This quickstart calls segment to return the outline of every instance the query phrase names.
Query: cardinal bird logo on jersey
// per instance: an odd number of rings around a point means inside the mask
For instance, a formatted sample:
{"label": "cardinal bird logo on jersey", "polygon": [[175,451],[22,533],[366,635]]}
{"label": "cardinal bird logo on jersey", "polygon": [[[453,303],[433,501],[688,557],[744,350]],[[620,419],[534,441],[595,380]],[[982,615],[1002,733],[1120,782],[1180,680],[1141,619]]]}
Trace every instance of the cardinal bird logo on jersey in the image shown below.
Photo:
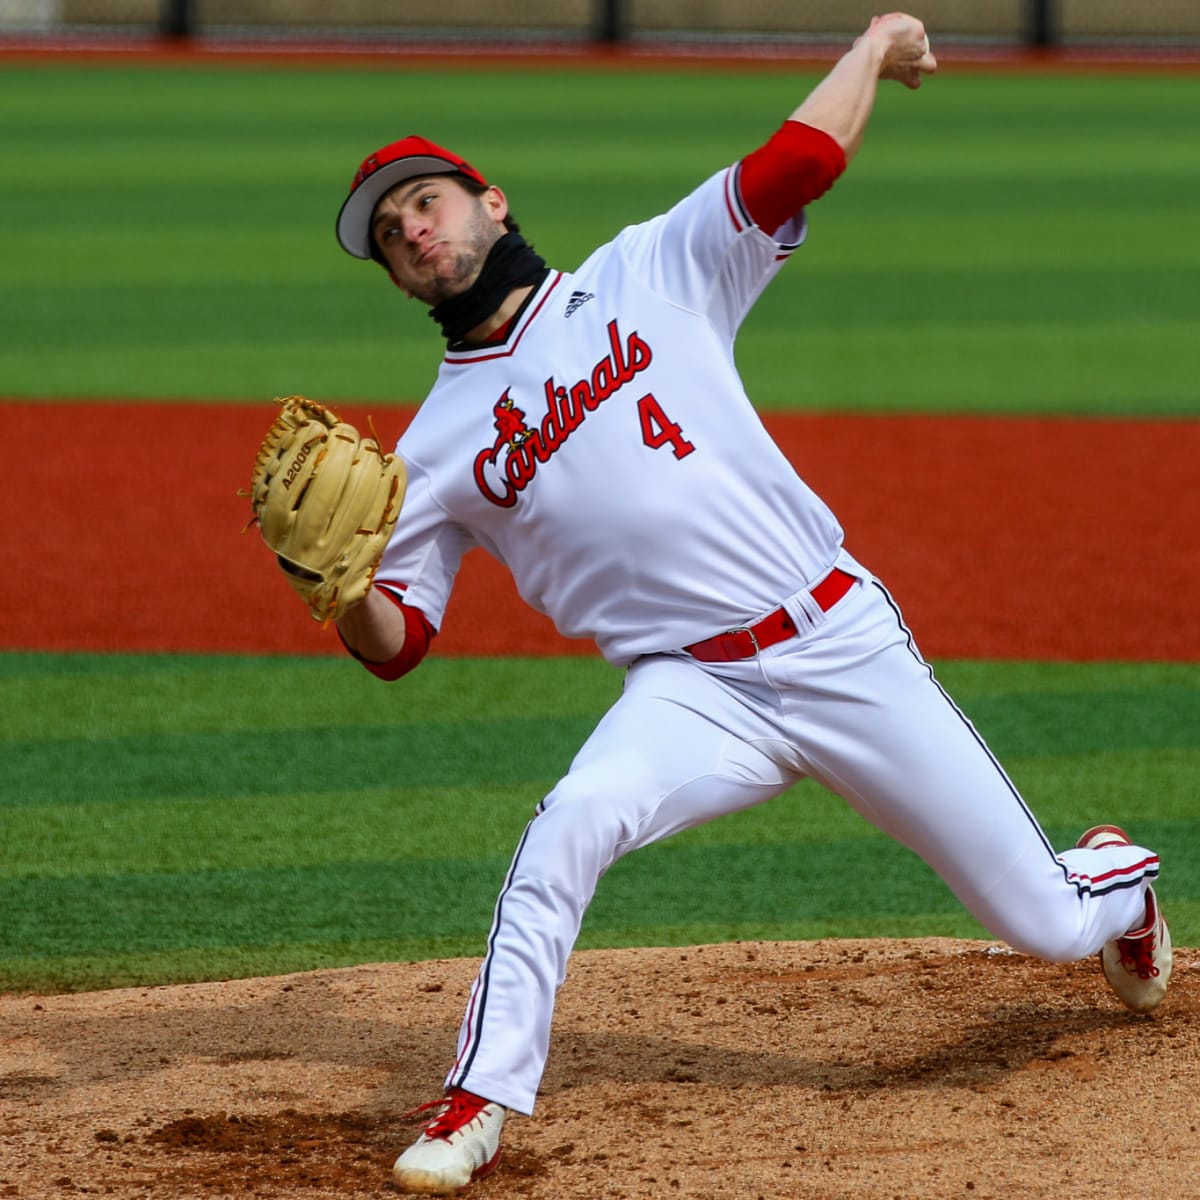
{"label": "cardinal bird logo on jersey", "polygon": [[524,411],[516,406],[507,387],[492,408],[496,437],[492,445],[479,451],[474,462],[474,478],[479,492],[491,503],[502,508],[514,507],[521,492],[534,480],[540,465],[547,463],[592,412],[650,366],[654,355],[649,344],[635,331],[623,339],[615,319],[607,325],[609,347],[588,375],[569,385],[557,383],[553,376],[545,380],[546,415],[534,429],[526,425]]}
{"label": "cardinal bird logo on jersey", "polygon": [[503,448],[514,449],[532,433],[525,424],[525,413],[517,407],[509,395],[510,389],[506,388],[504,392],[493,408],[493,414],[497,437],[493,446],[494,455],[498,455]]}

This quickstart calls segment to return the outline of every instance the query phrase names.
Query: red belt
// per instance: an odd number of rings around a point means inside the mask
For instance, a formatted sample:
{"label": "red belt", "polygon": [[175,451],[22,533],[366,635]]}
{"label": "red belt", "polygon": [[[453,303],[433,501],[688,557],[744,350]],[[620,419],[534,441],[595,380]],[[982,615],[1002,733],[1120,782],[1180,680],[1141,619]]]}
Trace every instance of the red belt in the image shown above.
{"label": "red belt", "polygon": [[[762,650],[795,635],[797,631],[794,622],[781,606],[753,625],[737,628],[685,647],[686,651],[699,661],[714,663],[741,661],[755,656]],[[823,611],[827,611],[845,595],[855,581],[855,577],[836,568],[810,590],[811,597]]]}

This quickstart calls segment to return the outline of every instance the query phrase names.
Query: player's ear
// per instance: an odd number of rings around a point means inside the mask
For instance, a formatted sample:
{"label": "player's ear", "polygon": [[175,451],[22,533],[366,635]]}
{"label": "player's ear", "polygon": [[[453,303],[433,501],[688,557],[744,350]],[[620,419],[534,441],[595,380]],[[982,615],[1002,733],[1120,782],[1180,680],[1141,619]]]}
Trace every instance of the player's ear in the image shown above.
{"label": "player's ear", "polygon": [[493,185],[488,187],[481,197],[481,201],[491,217],[498,223],[502,224],[509,213],[508,201],[502,190]]}

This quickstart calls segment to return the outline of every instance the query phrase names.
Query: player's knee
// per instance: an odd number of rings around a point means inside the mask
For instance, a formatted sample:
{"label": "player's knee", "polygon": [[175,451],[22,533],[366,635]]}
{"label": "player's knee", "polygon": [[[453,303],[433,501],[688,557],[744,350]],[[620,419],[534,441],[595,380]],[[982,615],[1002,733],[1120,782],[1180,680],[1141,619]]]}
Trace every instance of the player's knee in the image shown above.
{"label": "player's knee", "polygon": [[561,780],[545,799],[530,831],[530,838],[537,841],[537,857],[541,871],[548,869],[575,882],[591,877],[597,878],[623,854],[634,846],[644,818],[644,806],[638,802],[636,789],[610,772],[583,770],[571,774]]}
{"label": "player's knee", "polygon": [[1082,957],[1074,940],[1068,941],[1061,938],[1046,936],[1046,931],[1042,930],[1035,934],[1017,936],[1008,938],[1008,944],[1019,953],[1038,958],[1048,962],[1061,963],[1073,962]]}
{"label": "player's knee", "polygon": [[1085,942],[1078,920],[1073,912],[1064,911],[1061,915],[1047,908],[1026,919],[1015,919],[1010,916],[998,934],[1014,951],[1049,962],[1062,963],[1075,962],[1092,950]]}

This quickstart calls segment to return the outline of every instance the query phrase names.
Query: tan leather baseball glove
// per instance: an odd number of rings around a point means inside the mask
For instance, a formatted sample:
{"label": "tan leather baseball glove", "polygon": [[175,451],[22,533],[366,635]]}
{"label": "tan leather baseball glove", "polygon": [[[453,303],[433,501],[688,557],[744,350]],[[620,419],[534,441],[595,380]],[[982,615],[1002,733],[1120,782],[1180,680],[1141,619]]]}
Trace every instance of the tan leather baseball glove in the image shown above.
{"label": "tan leather baseball glove", "polygon": [[256,523],[291,586],[301,595],[315,619],[324,622],[336,619],[370,591],[377,566],[398,518],[406,488],[406,467],[398,455],[382,452],[376,438],[366,438],[327,407],[298,395],[276,400],[282,407],[258,450],[249,495],[254,514],[246,529]]}

